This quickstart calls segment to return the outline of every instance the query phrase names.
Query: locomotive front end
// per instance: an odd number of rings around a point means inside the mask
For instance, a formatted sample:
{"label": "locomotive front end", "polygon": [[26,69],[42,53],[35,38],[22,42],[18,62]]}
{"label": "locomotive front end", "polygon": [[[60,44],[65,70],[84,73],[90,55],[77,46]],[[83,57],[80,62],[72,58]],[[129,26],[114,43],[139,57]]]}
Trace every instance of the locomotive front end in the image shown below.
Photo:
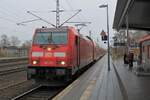
{"label": "locomotive front end", "polygon": [[40,28],[42,29],[37,29],[35,32],[33,39],[32,47],[30,51],[28,71],[28,78],[31,79],[40,79],[45,80],[43,79],[49,80],[53,80],[57,78],[65,79],[68,75],[67,76],[68,72],[69,60],[69,54],[68,39],[67,28]]}

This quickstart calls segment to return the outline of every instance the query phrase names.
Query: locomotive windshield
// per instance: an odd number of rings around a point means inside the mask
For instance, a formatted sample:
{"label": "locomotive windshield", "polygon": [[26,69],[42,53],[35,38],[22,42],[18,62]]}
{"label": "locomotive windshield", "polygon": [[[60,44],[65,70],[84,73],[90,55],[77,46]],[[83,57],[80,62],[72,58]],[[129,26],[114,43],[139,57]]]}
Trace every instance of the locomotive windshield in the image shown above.
{"label": "locomotive windshield", "polygon": [[66,44],[67,42],[67,33],[65,32],[38,32],[37,34],[36,32],[33,42],[35,44]]}

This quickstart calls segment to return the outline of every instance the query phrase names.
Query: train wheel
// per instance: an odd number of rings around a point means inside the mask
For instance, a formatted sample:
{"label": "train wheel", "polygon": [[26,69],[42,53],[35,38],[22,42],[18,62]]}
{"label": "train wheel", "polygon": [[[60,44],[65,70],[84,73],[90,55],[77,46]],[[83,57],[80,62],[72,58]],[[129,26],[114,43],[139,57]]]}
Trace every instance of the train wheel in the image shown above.
{"label": "train wheel", "polygon": [[66,69],[65,82],[68,82],[72,80],[72,71],[70,69]]}

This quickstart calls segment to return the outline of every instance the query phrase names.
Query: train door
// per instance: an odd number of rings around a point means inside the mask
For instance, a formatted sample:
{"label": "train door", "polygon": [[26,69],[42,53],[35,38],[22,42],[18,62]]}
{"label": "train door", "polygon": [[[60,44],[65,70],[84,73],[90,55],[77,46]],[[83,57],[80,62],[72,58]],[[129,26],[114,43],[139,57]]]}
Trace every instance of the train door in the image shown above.
{"label": "train door", "polygon": [[76,36],[75,38],[76,46],[77,58],[76,56],[77,60],[77,65],[79,69],[80,65],[80,37]]}
{"label": "train door", "polygon": [[91,39],[92,43],[93,47],[92,46],[93,51],[92,55],[93,53],[92,57],[94,58],[92,58],[94,62],[96,59],[96,53],[95,55],[96,51],[96,44],[94,44],[94,43]]}

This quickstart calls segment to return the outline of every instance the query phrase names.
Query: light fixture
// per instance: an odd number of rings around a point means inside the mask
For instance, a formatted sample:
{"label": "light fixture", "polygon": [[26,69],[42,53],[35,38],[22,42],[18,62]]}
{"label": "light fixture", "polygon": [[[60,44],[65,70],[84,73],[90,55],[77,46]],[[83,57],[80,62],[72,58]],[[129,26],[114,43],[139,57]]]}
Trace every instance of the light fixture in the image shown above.
{"label": "light fixture", "polygon": [[34,64],[34,65],[38,63],[35,59],[32,63]]}
{"label": "light fixture", "polygon": [[53,49],[49,47],[48,46],[47,50],[50,51]]}
{"label": "light fixture", "polygon": [[65,61],[61,61],[61,64],[64,65],[65,65]]}

